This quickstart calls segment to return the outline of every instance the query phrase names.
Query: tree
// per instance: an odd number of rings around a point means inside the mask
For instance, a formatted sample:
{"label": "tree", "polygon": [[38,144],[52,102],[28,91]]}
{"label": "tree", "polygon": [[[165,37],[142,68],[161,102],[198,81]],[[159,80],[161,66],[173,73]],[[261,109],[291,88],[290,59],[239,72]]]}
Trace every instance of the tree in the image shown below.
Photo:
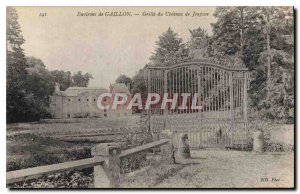
{"label": "tree", "polygon": [[83,87],[87,87],[89,83],[90,79],[93,79],[93,76],[92,75],[88,73],[83,74],[81,73],[83,72],[79,71],[73,75],[72,78],[72,86]]}
{"label": "tree", "polygon": [[27,63],[29,67],[27,70],[28,74],[25,81],[26,83],[26,90],[27,92],[26,97],[26,101],[28,105],[27,112],[28,112],[26,120],[29,121],[39,120],[41,118],[45,118],[50,117],[50,113],[48,112],[49,100],[49,96],[53,94],[55,86],[54,79],[50,72],[46,69],[44,64],[41,60],[34,57],[26,57]]}
{"label": "tree", "polygon": [[275,8],[257,7],[247,7],[242,9],[241,7],[222,7],[217,9],[215,15],[218,19],[213,26],[213,35],[210,42],[214,50],[213,54],[215,58],[221,59],[241,56],[242,60],[246,67],[250,70],[251,78],[249,94],[250,100],[250,107],[261,113],[256,115],[273,119],[284,119],[291,118],[290,112],[292,112],[294,94],[293,87],[293,67],[294,63],[293,58],[294,54],[293,41],[293,34],[294,28],[292,18],[293,13],[292,8],[279,7]]}
{"label": "tree", "polygon": [[58,84],[60,88],[60,90],[64,91],[68,88],[73,84],[71,73],[70,71],[65,71],[67,72],[63,71],[55,70],[50,72],[53,78],[54,78],[54,82],[58,83]]}
{"label": "tree", "polygon": [[133,82],[131,78],[126,76],[127,75],[121,74],[116,80],[115,82],[118,83],[124,83],[128,88],[129,86],[130,91],[132,87],[132,82]]}
{"label": "tree", "polygon": [[[259,21],[261,24],[264,33],[266,38],[266,49],[267,55],[265,56],[267,59],[266,65],[267,67],[267,87],[266,89],[267,93],[266,97],[268,100],[270,96],[270,92],[269,90],[271,86],[272,75],[271,71],[272,55],[273,57],[272,51],[273,45],[272,45],[271,41],[275,41],[277,42],[281,40],[282,33],[286,34],[287,33],[286,28],[290,29],[291,28],[287,25],[285,17],[288,16],[292,15],[291,9],[283,7],[260,7],[256,9],[259,14]],[[276,39],[271,39],[272,34]],[[277,47],[276,44],[273,46]],[[262,54],[265,55],[265,53]],[[291,34],[290,32],[289,35]]]}
{"label": "tree", "polygon": [[7,84],[6,82],[7,93],[6,102],[7,118],[7,122],[15,122],[19,120],[24,120],[25,118],[27,106],[25,98],[26,94],[26,90],[24,80],[26,80],[27,73],[25,69],[26,67],[26,63],[25,56],[23,50],[21,46],[25,41],[21,33],[20,26],[18,22],[18,17],[17,13],[15,9],[11,7],[7,7],[7,13],[6,33],[7,37],[6,42],[6,70],[7,78],[6,76]]}
{"label": "tree", "polygon": [[22,47],[22,45],[25,41],[21,33],[20,26],[18,22],[18,16],[16,10],[11,7],[7,7],[7,22],[6,27],[7,31],[6,48],[7,59],[6,63],[7,83],[6,88],[7,86],[7,122],[16,122],[33,121],[50,116],[48,111],[49,95],[52,95],[54,91],[55,82],[59,83],[62,90],[64,90],[72,85],[79,86],[87,86],[89,81],[92,77],[90,73],[82,74],[80,71],[72,76],[70,72],[56,71],[49,72],[45,67],[43,61],[34,57],[25,57]]}
{"label": "tree", "polygon": [[132,81],[132,94],[138,93],[145,94],[146,94],[147,90],[146,92],[146,81],[144,77],[144,75],[145,69],[141,69],[133,76]]}
{"label": "tree", "polygon": [[182,43],[182,39],[178,37],[177,33],[175,33],[171,28],[167,28],[169,29],[160,36],[158,41],[156,41],[156,47],[155,51],[150,58],[150,64],[153,65],[160,66],[160,65],[164,66],[168,66],[173,65],[177,63],[179,63],[188,59],[188,51],[185,44]]}
{"label": "tree", "polygon": [[[131,92],[133,95],[137,93],[141,94],[142,104],[143,107],[145,107],[145,105],[147,98],[147,92],[146,81],[144,75],[144,74],[146,70],[144,67],[143,69],[141,69],[133,76],[132,81],[132,85]],[[136,106],[134,108],[133,106],[133,111],[136,112],[140,112],[143,110],[139,110]]]}
{"label": "tree", "polygon": [[55,83],[58,83],[60,90],[64,91],[68,88],[72,86],[83,87],[87,87],[89,83],[90,79],[94,79],[92,75],[88,73],[82,74],[82,72],[80,71],[72,75],[70,71],[55,70],[50,72],[53,78]]}
{"label": "tree", "polygon": [[260,12],[261,16],[260,21],[262,24],[265,36],[266,37],[264,51],[259,54],[259,62],[264,68],[267,73],[266,82],[266,95],[264,100],[259,105],[261,112],[265,114],[266,117],[273,119],[283,119],[291,121],[293,120],[294,108],[294,48],[293,39],[294,35],[293,12],[292,8],[286,7],[261,7]]}
{"label": "tree", "polygon": [[243,66],[245,62],[245,47],[248,47],[247,40],[247,36],[252,34],[257,24],[257,20],[256,19],[257,15],[255,7],[218,7],[213,15],[218,19],[216,23],[212,24],[213,30],[213,35],[210,41],[210,43],[214,49],[213,55],[214,55],[216,61],[230,65],[236,65]]}
{"label": "tree", "polygon": [[45,66],[42,60],[41,59],[37,59],[37,58],[30,56],[32,57],[26,57],[26,61],[27,67],[31,68],[44,69],[45,69]]}

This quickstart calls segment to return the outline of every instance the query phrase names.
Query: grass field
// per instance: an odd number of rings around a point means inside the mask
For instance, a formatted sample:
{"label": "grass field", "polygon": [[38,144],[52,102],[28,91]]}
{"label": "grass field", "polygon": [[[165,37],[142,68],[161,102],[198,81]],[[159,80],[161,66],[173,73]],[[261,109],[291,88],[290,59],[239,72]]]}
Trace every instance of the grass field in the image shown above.
{"label": "grass field", "polygon": [[134,116],[129,118],[101,119],[84,119],[71,122],[55,122],[27,123],[11,124],[7,126],[7,171],[56,163],[90,157],[90,148],[99,143],[118,141],[118,142],[125,141],[127,136],[122,133],[129,130],[133,133],[139,129],[139,122],[140,120],[138,116]]}

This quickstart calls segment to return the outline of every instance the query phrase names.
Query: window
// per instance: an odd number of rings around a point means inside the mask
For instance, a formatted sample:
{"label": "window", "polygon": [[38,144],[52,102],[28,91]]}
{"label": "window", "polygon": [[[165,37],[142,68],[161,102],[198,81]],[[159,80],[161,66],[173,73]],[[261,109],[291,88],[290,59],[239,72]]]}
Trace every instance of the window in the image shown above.
{"label": "window", "polygon": [[67,118],[70,118],[70,114],[67,114]]}
{"label": "window", "polygon": [[81,101],[81,99],[78,99],[78,101]]}
{"label": "window", "polygon": [[86,100],[87,101],[89,101],[88,97]]}
{"label": "window", "polygon": [[69,101],[71,101],[70,97],[68,100]]}
{"label": "window", "polygon": [[96,101],[96,99],[93,100]]}

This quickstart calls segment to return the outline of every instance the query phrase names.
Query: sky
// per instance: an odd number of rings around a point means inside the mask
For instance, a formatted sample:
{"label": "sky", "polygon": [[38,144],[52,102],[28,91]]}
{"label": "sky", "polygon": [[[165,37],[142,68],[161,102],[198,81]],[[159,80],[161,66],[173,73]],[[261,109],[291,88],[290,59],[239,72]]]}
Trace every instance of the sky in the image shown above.
{"label": "sky", "polygon": [[[131,77],[141,68],[149,62],[149,58],[155,49],[155,43],[160,35],[170,27],[185,41],[189,40],[189,29],[194,29],[200,27],[211,33],[211,24],[217,20],[213,17],[215,7],[16,7],[19,17],[19,21],[25,41],[23,46],[26,56],[33,56],[42,60],[48,70],[61,70],[74,72],[79,71],[88,72],[93,75],[94,79],[90,81],[89,87],[101,87],[108,88],[110,83],[114,83],[116,79],[121,73]],[[105,16],[105,14],[113,12],[131,12],[131,16]],[[78,16],[78,12],[83,13],[97,13],[102,12],[104,16]],[[205,13],[201,17],[197,16],[193,17],[193,12],[200,13]],[[181,13],[184,16],[166,16],[167,11],[169,15]],[[155,12],[156,16],[143,16],[143,13],[150,15]],[[158,12],[164,13],[164,16],[157,16]],[[191,15],[185,16],[187,12]]]}

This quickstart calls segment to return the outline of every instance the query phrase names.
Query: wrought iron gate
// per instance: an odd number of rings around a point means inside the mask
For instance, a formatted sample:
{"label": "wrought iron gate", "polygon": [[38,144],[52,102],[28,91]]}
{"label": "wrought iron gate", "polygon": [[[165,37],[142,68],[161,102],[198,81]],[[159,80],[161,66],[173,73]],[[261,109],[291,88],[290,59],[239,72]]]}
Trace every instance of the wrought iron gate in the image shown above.
{"label": "wrought iron gate", "polygon": [[[216,64],[204,62],[187,62],[168,67],[152,66],[147,67],[146,75],[148,93],[157,93],[162,97],[164,93],[168,94],[169,98],[173,98],[176,92],[179,96],[174,109],[171,109],[171,103],[167,104],[167,109],[161,109],[159,104],[151,106],[149,110],[150,120],[150,128],[154,135],[154,139],[158,141],[161,130],[168,129],[173,132],[173,140],[175,148],[180,134],[188,134],[191,148],[212,147],[223,147],[237,145],[244,146],[247,142],[247,100],[248,72],[248,68],[223,66]],[[197,105],[203,107],[200,109],[192,109],[192,97],[197,93]],[[181,104],[187,104],[186,109],[180,109]],[[185,99],[180,95],[192,94]]]}

